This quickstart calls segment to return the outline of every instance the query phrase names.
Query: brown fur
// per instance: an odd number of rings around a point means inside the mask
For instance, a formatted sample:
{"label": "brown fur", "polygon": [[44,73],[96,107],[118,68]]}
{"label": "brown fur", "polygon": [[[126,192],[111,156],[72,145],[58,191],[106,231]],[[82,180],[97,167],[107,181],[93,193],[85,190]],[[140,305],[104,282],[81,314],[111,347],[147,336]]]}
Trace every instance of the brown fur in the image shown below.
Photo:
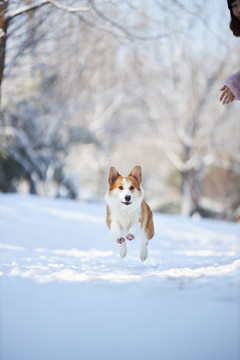
{"label": "brown fur", "polygon": [[152,212],[148,204],[143,200],[141,206],[141,220],[140,218],[141,227],[144,228],[144,231],[148,238],[148,240],[152,239],[154,235],[154,230],[153,217]]}
{"label": "brown fur", "polygon": [[[123,177],[119,174],[115,168],[111,167],[108,180],[109,184],[109,192],[117,188],[122,185]],[[129,187],[132,185],[139,191],[141,190],[140,187],[142,181],[141,174],[139,181],[137,181],[134,175],[134,174],[133,170],[127,177],[132,183]],[[135,188],[134,190],[131,192],[134,192]]]}
{"label": "brown fur", "polygon": [[110,210],[108,204],[107,207],[107,215],[106,222],[109,229],[110,229],[112,221],[111,216]]}

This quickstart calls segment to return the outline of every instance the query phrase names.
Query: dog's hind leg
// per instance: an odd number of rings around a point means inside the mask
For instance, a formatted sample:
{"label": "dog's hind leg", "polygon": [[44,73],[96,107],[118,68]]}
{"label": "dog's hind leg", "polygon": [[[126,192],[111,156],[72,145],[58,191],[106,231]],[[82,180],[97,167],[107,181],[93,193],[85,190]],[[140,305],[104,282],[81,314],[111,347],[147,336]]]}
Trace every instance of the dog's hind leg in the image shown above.
{"label": "dog's hind leg", "polygon": [[148,239],[146,235],[147,234],[142,234],[141,237],[141,247],[140,258],[143,262],[144,261],[148,258]]}

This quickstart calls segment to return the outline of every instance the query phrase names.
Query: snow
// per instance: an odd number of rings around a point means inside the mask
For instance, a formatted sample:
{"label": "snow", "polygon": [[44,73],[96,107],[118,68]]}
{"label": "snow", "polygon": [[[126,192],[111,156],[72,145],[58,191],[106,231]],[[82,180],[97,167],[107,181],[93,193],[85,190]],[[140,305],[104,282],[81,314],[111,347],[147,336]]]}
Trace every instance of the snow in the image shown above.
{"label": "snow", "polygon": [[139,260],[140,243],[137,239],[128,243],[128,253],[125,259],[119,257],[119,245],[112,240],[105,224],[105,205],[64,200],[47,199],[31,196],[0,194],[0,360],[48,360],[52,359],[87,360],[149,359],[154,360],[238,360],[240,355],[239,339],[240,335],[239,281],[240,273],[240,226],[234,223],[206,220],[196,220],[167,215],[154,214],[156,234],[149,244],[149,258],[143,263]]}

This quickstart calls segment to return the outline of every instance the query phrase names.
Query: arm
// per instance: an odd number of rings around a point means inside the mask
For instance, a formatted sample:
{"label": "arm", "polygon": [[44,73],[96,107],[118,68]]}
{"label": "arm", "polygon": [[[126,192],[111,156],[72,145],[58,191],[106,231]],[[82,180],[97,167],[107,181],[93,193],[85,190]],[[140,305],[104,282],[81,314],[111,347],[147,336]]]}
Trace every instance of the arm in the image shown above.
{"label": "arm", "polygon": [[231,102],[235,99],[236,100],[240,100],[240,71],[238,71],[226,79],[224,80],[223,84],[224,86],[219,90],[223,92],[220,98],[220,101],[223,101],[223,104],[227,104]]}

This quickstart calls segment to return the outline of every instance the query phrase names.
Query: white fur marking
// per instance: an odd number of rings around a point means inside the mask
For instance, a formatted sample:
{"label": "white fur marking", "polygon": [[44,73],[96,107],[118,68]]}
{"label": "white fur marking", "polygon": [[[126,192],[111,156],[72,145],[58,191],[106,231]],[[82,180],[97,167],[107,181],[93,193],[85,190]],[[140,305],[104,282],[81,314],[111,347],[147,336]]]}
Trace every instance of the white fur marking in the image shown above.
{"label": "white fur marking", "polygon": [[126,241],[124,242],[120,245],[120,257],[123,258],[126,256],[127,252]]}

